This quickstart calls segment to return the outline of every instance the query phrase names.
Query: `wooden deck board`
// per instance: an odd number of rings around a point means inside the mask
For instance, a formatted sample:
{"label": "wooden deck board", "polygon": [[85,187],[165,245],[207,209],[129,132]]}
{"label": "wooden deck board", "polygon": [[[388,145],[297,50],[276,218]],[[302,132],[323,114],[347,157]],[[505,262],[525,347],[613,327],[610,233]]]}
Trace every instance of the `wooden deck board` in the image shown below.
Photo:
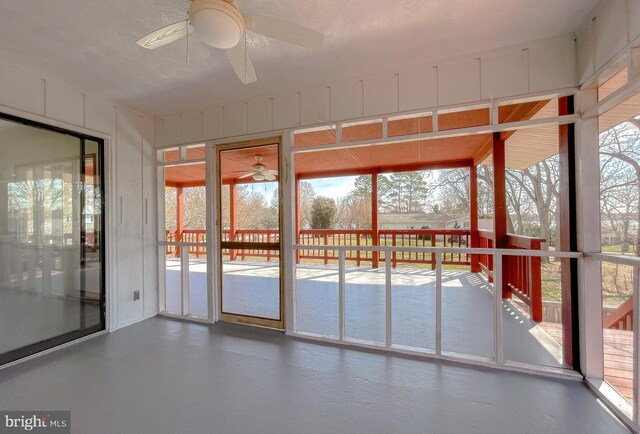
{"label": "wooden deck board", "polygon": [[[604,378],[630,402],[633,402],[633,332],[610,329],[603,330],[604,358]],[[557,342],[562,343],[562,333],[561,324],[544,322],[540,324]]]}

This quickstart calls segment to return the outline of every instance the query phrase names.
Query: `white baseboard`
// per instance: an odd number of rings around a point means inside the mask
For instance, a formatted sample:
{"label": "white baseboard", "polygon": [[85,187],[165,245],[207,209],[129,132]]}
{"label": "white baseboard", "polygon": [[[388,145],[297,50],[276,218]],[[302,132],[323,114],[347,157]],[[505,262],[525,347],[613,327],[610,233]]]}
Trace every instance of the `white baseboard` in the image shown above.
{"label": "white baseboard", "polygon": [[156,311],[135,319],[122,323],[111,325],[111,326],[108,331],[113,332],[117,330],[137,323],[145,320],[149,319],[158,315],[158,312]]}

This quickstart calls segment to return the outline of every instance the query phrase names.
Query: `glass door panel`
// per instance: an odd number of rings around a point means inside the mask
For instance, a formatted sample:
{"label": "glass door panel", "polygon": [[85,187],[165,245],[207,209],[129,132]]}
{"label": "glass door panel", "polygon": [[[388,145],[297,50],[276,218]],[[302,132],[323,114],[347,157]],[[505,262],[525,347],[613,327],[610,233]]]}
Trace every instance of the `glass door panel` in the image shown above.
{"label": "glass door panel", "polygon": [[53,131],[42,125],[15,119],[0,119],[0,233],[0,365],[97,331],[104,328],[103,213],[104,207],[102,183],[102,143],[73,133]]}
{"label": "glass door panel", "polygon": [[277,138],[262,143],[239,146],[229,145],[218,149],[219,222],[218,226],[221,252],[220,307],[220,319],[277,328],[283,328],[281,271],[279,162],[279,142]]}

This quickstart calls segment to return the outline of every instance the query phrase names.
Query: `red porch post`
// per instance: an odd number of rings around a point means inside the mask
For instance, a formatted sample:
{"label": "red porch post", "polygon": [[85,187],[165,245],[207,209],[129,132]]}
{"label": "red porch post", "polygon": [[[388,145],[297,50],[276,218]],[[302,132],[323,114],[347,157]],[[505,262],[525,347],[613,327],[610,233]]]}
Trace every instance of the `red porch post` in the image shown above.
{"label": "red porch post", "polygon": [[[573,131],[573,125],[559,125],[559,158],[560,174],[559,197],[559,235],[557,242],[560,251],[573,251],[577,249],[574,230],[576,225],[575,206],[575,185],[574,180],[575,164],[575,153]],[[562,327],[563,355],[565,363],[574,367],[574,352],[573,315],[573,293],[577,290],[572,287],[575,283],[572,279],[572,275],[577,275],[577,265],[575,259],[561,258]],[[572,97],[560,97],[558,101],[558,116],[573,114],[573,104]]]}
{"label": "red porch post", "polygon": [[[236,239],[237,226],[236,219],[237,210],[236,212],[237,192],[236,185],[233,180],[229,185],[230,196],[229,203],[229,211],[230,215],[229,218],[230,225],[229,232],[229,241],[234,242]],[[230,260],[235,260],[237,256],[237,251],[234,249],[230,249]]]}
{"label": "red porch post", "polygon": [[[295,243],[298,244],[300,243],[301,218],[301,212],[300,205],[301,207],[300,197],[300,193],[301,183],[300,179],[296,179],[295,186],[295,207],[296,229],[296,234]],[[300,250],[296,250],[296,263],[300,263]]]}
{"label": "red porch post", "polygon": [[[378,175],[377,171],[371,171],[371,184],[372,188],[371,195],[371,208],[372,246],[379,246],[379,236],[378,213]],[[379,264],[379,258],[380,256],[378,251],[374,251],[372,254],[372,268],[378,268]]]}
{"label": "red porch post", "polygon": [[[176,234],[176,242],[182,242],[183,237],[184,225],[184,205],[183,188],[181,184],[176,186],[176,225],[177,229]],[[176,257],[180,257],[180,246],[176,246]]]}
{"label": "red porch post", "polygon": [[[494,170],[494,186],[493,190],[494,196],[494,248],[508,248],[507,222],[507,216],[508,210],[506,200],[506,192],[505,183],[506,179],[505,152],[505,141],[501,137],[500,133],[493,133],[492,142],[492,155]],[[509,292],[507,289],[508,262],[507,257],[504,257],[502,267],[502,298],[509,298]]]}
{"label": "red porch post", "polygon": [[[479,248],[479,238],[478,227],[479,223],[478,218],[477,180],[477,165],[473,165],[469,168],[470,172],[470,207],[469,205],[470,213],[470,247],[475,248]],[[480,272],[481,268],[479,264],[479,255],[471,255],[470,260],[471,264],[470,265],[471,272]]]}

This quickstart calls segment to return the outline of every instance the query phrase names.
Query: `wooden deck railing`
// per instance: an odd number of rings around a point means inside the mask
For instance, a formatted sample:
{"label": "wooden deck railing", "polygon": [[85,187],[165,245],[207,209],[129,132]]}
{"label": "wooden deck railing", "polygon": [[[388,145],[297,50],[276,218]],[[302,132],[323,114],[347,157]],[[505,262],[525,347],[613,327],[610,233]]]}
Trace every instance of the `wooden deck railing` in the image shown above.
{"label": "wooden deck railing", "polygon": [[[531,308],[531,318],[537,322],[543,321],[541,257],[505,256],[503,268],[504,274],[504,289],[508,293],[503,296],[516,296]],[[510,234],[508,234],[508,249],[541,250],[541,245],[547,240]],[[478,255],[481,268],[492,282],[493,280],[493,255]],[[483,230],[479,230],[480,248],[494,248],[494,238],[493,233]]]}
{"label": "wooden deck railing", "polygon": [[631,331],[633,330],[633,297],[631,296],[615,309],[603,316],[603,327],[607,329],[613,329]]}
{"label": "wooden deck railing", "polygon": [[[469,230],[405,230],[385,229],[379,231],[378,245],[384,246],[421,247],[439,246],[444,247],[468,247],[471,234]],[[373,263],[373,253],[359,250],[358,246],[373,246],[374,230],[340,230],[336,229],[324,230],[309,229],[300,231],[298,241],[299,245],[321,245],[354,246],[354,250],[346,253],[346,261],[355,261],[359,267],[362,263]],[[223,230],[223,240],[245,242],[277,242],[279,234],[278,230],[264,229],[262,230],[236,230],[235,240],[229,240],[229,230]],[[394,268],[399,264],[429,264],[435,269],[435,254],[398,252],[393,254],[392,263]],[[206,243],[206,230],[183,230],[182,240],[178,240],[176,230],[167,230],[166,242]],[[338,257],[336,252],[324,250],[302,249],[298,251],[298,260],[320,260],[327,264],[331,261],[337,261]],[[225,249],[223,255],[235,258],[257,257],[269,260],[277,256],[277,252],[257,250],[239,250],[235,252]],[[443,264],[456,265],[470,265],[470,254],[448,253],[443,256]],[[206,247],[190,245],[189,254],[199,257],[206,255]],[[175,255],[178,251],[176,246],[167,245],[166,254]],[[380,260],[384,260],[384,254],[381,254]]]}
{"label": "wooden deck railing", "polygon": [[[379,231],[379,245],[384,246],[419,247],[468,247],[471,234],[470,230],[403,230],[388,229]],[[392,266],[395,268],[398,263],[415,264],[430,264],[433,270],[436,267],[435,254],[424,253],[392,252]],[[442,264],[455,265],[470,265],[470,255],[457,253],[443,253]],[[384,259],[384,253],[380,259]]]}
{"label": "wooden deck railing", "polygon": [[[505,296],[516,296],[531,308],[531,316],[534,321],[542,322],[542,296],[541,257],[505,256],[504,273],[504,282]],[[471,232],[467,230],[406,230],[384,229],[379,231],[378,245],[383,246],[414,247],[469,247]],[[354,246],[353,250],[345,251],[345,260],[354,262],[359,266],[363,263],[370,263],[374,266],[373,252],[361,250],[357,247],[373,245],[374,230],[332,230],[301,230],[298,239],[298,245]],[[236,230],[234,240],[230,240],[229,230],[223,230],[223,241],[258,242],[277,242],[279,238],[279,230],[263,229],[261,230]],[[399,264],[425,264],[435,268],[435,253],[397,252],[393,251],[391,261],[394,268]],[[271,250],[233,250],[225,249],[222,254],[232,259],[265,258],[268,262],[278,257],[278,252]],[[298,249],[297,260],[317,260],[327,264],[338,260],[337,251],[310,249]],[[183,230],[181,241],[177,239],[176,230],[168,230],[166,242],[206,243],[206,230]],[[544,239],[513,235],[509,235],[507,248],[518,249],[540,250]],[[449,265],[471,265],[469,253],[443,253],[442,263]],[[489,281],[493,281],[493,255],[481,254],[478,259],[481,270],[487,275]],[[489,231],[479,230],[479,248],[494,248],[493,234]],[[189,245],[189,254],[198,257],[206,255],[206,245]],[[177,255],[179,251],[176,245],[166,245],[167,255]],[[385,260],[385,252],[380,252],[380,261]]]}

